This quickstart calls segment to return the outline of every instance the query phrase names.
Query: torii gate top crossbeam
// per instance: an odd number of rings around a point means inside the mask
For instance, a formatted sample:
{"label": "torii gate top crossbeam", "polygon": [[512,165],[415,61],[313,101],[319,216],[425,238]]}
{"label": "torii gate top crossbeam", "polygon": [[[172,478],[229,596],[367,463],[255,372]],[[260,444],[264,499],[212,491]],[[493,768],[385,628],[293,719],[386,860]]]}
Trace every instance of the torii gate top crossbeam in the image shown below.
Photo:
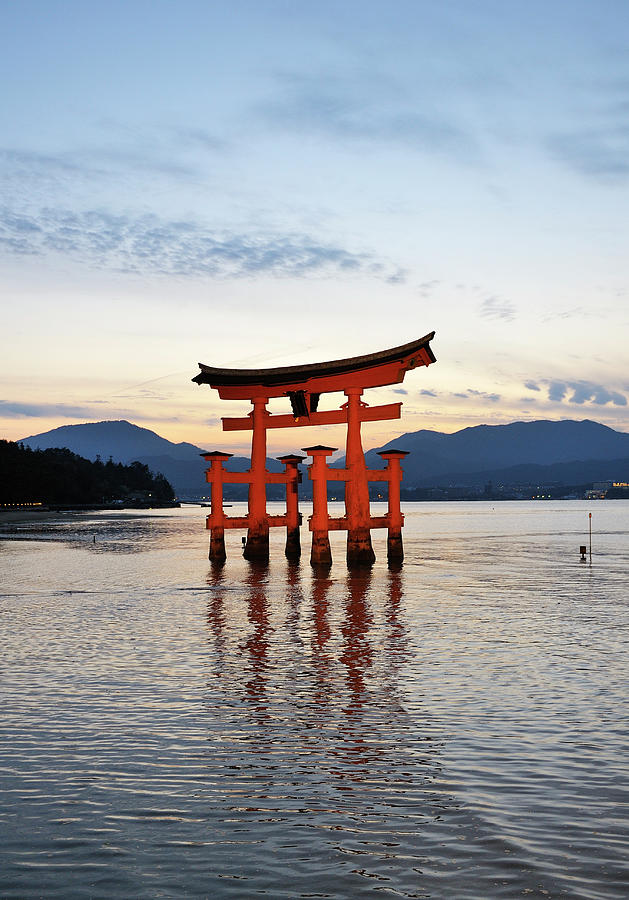
{"label": "torii gate top crossbeam", "polygon": [[420,339],[401,346],[371,354],[345,359],[305,365],[262,369],[240,369],[218,368],[199,363],[201,371],[192,380],[198,384],[208,384],[219,392],[221,399],[245,400],[257,397],[285,397],[289,392],[303,390],[315,394],[345,390],[350,387],[364,389],[402,382],[407,371],[420,366],[427,366],[436,361],[429,342],[435,337],[433,332]]}

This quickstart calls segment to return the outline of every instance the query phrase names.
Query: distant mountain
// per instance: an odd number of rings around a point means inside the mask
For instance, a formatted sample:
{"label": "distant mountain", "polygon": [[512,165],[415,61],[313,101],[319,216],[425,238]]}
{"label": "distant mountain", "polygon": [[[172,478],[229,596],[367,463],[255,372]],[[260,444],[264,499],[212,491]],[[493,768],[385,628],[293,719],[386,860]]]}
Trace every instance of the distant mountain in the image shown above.
{"label": "distant mountain", "polygon": [[[204,473],[207,465],[200,455],[204,449],[185,442],[173,443],[150,430],[122,420],[63,426],[44,433],[27,437],[18,442],[33,449],[46,449],[54,447],[64,447],[85,458],[94,460],[99,456],[104,463],[111,457],[113,461],[127,464],[138,461],[148,466],[153,472],[163,474],[173,487],[179,497],[194,497],[207,494],[209,490]],[[250,465],[250,460],[246,457],[235,456],[226,463],[226,468],[231,471],[246,471]],[[226,499],[244,498],[247,494],[247,485],[225,486]],[[267,468],[271,471],[283,471],[283,465],[276,460],[267,459]]]}
{"label": "distant mountain", "polygon": [[[388,442],[382,449],[397,448],[410,452],[404,463],[404,488],[495,483],[541,483],[576,484],[609,479],[629,480],[629,435],[590,420],[553,422],[542,420],[495,426],[482,425],[463,429],[453,434],[424,430],[404,434]],[[42,434],[29,436],[21,442],[32,448],[65,447],[82,456],[94,460],[98,454],[104,462],[109,458],[127,464],[136,460],[163,474],[173,486],[179,497],[193,497],[208,494],[208,486],[204,477],[205,463],[200,457],[203,448],[185,442],[173,443],[153,432],[125,421],[104,422],[64,426]],[[250,466],[248,457],[232,457],[225,466],[230,471],[244,471]],[[225,487],[226,499],[247,497],[247,485]],[[369,468],[383,468],[382,460],[374,449],[365,454]],[[282,471],[283,467],[277,460],[267,459],[268,471]],[[269,496],[283,497],[283,486],[271,486]],[[309,485],[304,479],[303,494],[309,494]]]}
{"label": "distant mountain", "polygon": [[85,458],[93,460],[99,455],[104,462],[111,456],[116,463],[137,460],[145,456],[167,456],[173,459],[189,459],[191,454],[200,453],[200,448],[188,443],[173,443],[150,430],[122,420],[74,425],[62,426],[47,432],[24,438],[19,442],[34,449],[47,449],[53,447],[64,447]]}
{"label": "distant mountain", "polygon": [[[542,420],[531,422],[519,422],[497,426],[482,425],[463,429],[452,434],[424,430],[402,435],[378,449],[398,448],[410,453],[404,462],[404,487],[458,484],[477,484],[483,481],[534,481],[543,474],[533,467],[553,468],[546,476],[560,483],[570,484],[577,470],[584,476],[591,471],[601,471],[600,461],[615,461],[621,469],[621,461],[629,456],[629,435],[590,420],[577,421],[567,420],[556,422]],[[376,468],[382,465],[376,450],[371,450],[366,455],[368,465]],[[588,466],[574,467],[578,462],[587,462]],[[583,480],[599,480],[596,474]],[[517,473],[513,467],[521,467]]]}

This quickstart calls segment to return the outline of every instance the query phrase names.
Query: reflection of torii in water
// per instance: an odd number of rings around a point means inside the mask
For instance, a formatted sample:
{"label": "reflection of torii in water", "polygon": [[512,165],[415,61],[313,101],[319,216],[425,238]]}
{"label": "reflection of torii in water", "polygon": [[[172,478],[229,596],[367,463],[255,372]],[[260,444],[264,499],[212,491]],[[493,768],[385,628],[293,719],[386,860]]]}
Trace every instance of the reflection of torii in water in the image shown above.
{"label": "reflection of torii in water", "polygon": [[[242,473],[226,472],[224,464],[231,454],[215,451],[202,454],[210,464],[206,478],[212,485],[211,496],[212,504],[206,525],[211,531],[210,560],[225,559],[224,528],[247,528],[245,557],[252,560],[269,560],[269,527],[287,526],[286,556],[294,558],[300,555],[297,491],[299,456],[291,455],[280,457],[285,467],[284,473],[271,473],[266,470],[266,431],[270,428],[298,427],[312,425],[347,424],[345,469],[329,469],[325,459],[336,449],[320,446],[303,448],[314,458],[309,474],[313,484],[313,514],[309,522],[313,536],[311,558],[312,564],[329,564],[331,560],[328,531],[347,530],[347,564],[372,564],[375,558],[371,543],[370,529],[376,527],[388,528],[388,560],[401,560],[403,556],[401,533],[403,518],[400,511],[401,460],[407,453],[393,449],[380,455],[388,462],[385,469],[367,470],[361,442],[361,422],[397,419],[401,414],[401,403],[370,407],[360,399],[365,389],[400,383],[408,370],[435,362],[435,357],[430,347],[434,332],[418,340],[386,351],[353,358],[300,366],[248,370],[217,368],[199,364],[201,371],[192,381],[217,389],[222,399],[250,400],[254,408],[247,417],[222,419],[224,431],[249,430],[253,432],[250,471]],[[223,511],[221,486],[225,483],[249,483],[248,515],[244,517],[226,517]],[[386,481],[389,485],[389,504],[386,516],[370,516],[368,481]],[[330,479],[345,482],[345,517],[329,518],[327,507],[327,483]],[[269,516],[266,507],[266,484],[285,483],[287,494],[287,509],[285,515]],[[320,394],[342,391],[348,399],[339,410],[318,411]],[[293,413],[271,415],[266,408],[269,398],[288,397]]]}

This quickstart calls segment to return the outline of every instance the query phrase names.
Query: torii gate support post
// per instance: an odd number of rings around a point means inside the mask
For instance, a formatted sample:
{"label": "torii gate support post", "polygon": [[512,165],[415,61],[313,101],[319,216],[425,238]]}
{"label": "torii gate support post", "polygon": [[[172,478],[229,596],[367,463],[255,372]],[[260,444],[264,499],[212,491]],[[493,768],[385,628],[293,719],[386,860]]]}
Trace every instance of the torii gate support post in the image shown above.
{"label": "torii gate support post", "polygon": [[251,479],[248,496],[248,526],[247,537],[243,556],[249,560],[267,562],[269,558],[269,526],[266,507],[266,423],[268,414],[266,410],[267,397],[253,397],[252,427]]}
{"label": "torii gate support post", "polygon": [[389,563],[401,563],[404,558],[402,535],[401,530],[404,522],[404,518],[401,512],[400,493],[400,483],[403,477],[401,466],[401,460],[409,454],[405,451],[392,449],[388,451],[382,451],[377,454],[387,461],[388,483],[388,517],[387,555]]}
{"label": "torii gate support post", "polygon": [[329,519],[327,501],[327,470],[326,457],[334,453],[336,449],[319,445],[302,449],[312,457],[313,462],[309,469],[309,474],[313,487],[313,511],[310,521],[310,528],[312,535],[311,557],[310,561],[312,566],[328,566],[332,564],[332,559],[329,538]]}
{"label": "torii gate support post", "polygon": [[224,526],[225,520],[223,506],[223,463],[231,458],[232,454],[214,451],[202,454],[203,458],[210,463],[210,467],[206,472],[206,480],[211,483],[211,515],[206,518],[206,527],[210,529],[209,561],[222,562],[226,560],[226,554],[224,538]]}
{"label": "torii gate support post", "polygon": [[348,388],[344,392],[348,399],[347,406],[346,468],[349,476],[345,486],[345,504],[348,527],[347,546],[347,562],[349,566],[372,565],[375,561],[375,554],[372,547],[370,528],[370,510],[367,471],[361,440],[361,406],[365,405],[360,399],[363,392],[361,388]]}
{"label": "torii gate support post", "polygon": [[284,464],[286,477],[286,537],[285,556],[291,560],[298,560],[301,554],[300,533],[300,515],[298,505],[298,484],[301,479],[298,465],[306,458],[298,455],[288,454],[277,458]]}

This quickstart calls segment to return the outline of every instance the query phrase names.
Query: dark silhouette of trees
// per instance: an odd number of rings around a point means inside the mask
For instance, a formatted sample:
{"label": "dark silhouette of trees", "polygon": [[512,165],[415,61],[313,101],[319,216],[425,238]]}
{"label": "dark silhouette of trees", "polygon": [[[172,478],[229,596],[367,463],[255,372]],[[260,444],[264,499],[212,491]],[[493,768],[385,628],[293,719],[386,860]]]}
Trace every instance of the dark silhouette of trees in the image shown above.
{"label": "dark silhouette of trees", "polygon": [[113,462],[111,458],[105,464],[99,459],[93,462],[83,458],[64,448],[33,450],[25,446],[0,439],[0,502],[5,503],[41,502],[47,504],[99,504],[120,501],[168,502],[174,500],[174,492],[169,482],[160,474],[153,474],[146,465],[136,461],[128,465]]}

